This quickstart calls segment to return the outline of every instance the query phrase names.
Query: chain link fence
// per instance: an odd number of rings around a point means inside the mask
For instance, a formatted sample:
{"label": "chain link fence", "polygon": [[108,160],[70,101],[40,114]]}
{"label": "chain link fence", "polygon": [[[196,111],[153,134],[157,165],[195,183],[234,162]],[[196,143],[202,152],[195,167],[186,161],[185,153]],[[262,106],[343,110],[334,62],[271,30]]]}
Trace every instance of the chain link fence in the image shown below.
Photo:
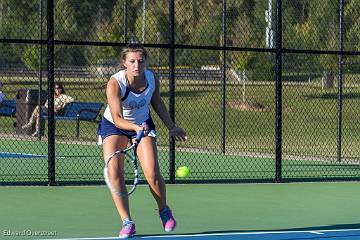
{"label": "chain link fence", "polygon": [[[360,2],[355,0],[340,1],[212,0],[171,1],[157,0],[101,0],[97,1],[43,0],[16,1],[2,0],[0,6],[0,79],[6,99],[0,106],[0,184],[69,184],[102,183],[103,160],[101,147],[97,145],[97,123],[106,107],[105,86],[110,76],[118,70],[119,56],[122,47],[130,42],[140,42],[149,50],[148,68],[154,71],[161,83],[161,94],[177,124],[187,131],[188,141],[176,144],[169,139],[167,131],[158,118],[154,116],[158,134],[159,158],[162,173],[168,182],[267,182],[324,180],[358,180],[360,176],[359,104],[360,100],[359,16]],[[102,104],[99,114],[79,121],[75,119],[64,121],[51,113],[46,119],[46,111],[40,116],[41,132],[34,135],[35,128],[23,129],[35,108],[50,99],[57,82],[62,83],[68,96],[72,96],[78,104]],[[174,169],[183,165],[190,166],[191,174],[187,179],[176,179]],[[53,70],[48,64],[53,62]]]}

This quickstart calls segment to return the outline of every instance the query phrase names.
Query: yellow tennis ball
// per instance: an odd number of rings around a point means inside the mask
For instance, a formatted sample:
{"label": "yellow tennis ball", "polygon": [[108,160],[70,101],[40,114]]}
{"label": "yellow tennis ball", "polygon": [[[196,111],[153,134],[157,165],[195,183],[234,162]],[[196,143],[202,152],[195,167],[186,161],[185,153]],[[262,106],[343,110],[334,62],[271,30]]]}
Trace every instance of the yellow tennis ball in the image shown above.
{"label": "yellow tennis ball", "polygon": [[176,177],[183,178],[184,178],[188,177],[190,173],[190,169],[186,166],[183,166],[179,167],[176,171]]}

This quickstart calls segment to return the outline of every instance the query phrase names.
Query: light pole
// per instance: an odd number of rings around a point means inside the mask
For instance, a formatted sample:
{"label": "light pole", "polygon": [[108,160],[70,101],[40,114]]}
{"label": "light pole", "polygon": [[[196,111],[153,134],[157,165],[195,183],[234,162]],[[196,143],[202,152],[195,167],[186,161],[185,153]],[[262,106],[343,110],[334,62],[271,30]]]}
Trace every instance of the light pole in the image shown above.
{"label": "light pole", "polygon": [[266,40],[265,38],[266,43],[266,47],[269,48],[273,48],[273,38],[272,21],[272,0],[268,0],[268,10],[265,10],[265,21],[267,22],[266,33]]}
{"label": "light pole", "polygon": [[146,0],[143,0],[142,3],[143,3],[142,6],[142,43],[145,43],[145,33],[146,17]]}
{"label": "light pole", "polygon": [[[160,49],[158,46],[157,51],[157,65],[160,66]],[[160,33],[158,30],[156,34],[157,38],[157,43],[160,44]]]}

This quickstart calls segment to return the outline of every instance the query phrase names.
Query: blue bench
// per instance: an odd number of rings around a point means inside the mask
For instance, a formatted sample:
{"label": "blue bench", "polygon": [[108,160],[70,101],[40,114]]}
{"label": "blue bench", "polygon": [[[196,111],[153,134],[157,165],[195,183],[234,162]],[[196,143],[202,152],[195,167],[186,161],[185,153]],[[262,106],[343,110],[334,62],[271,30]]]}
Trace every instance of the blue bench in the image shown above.
{"label": "blue bench", "polygon": [[15,117],[16,111],[16,101],[14,100],[2,100],[4,101],[0,103],[0,116],[2,116]]}
{"label": "blue bench", "polygon": [[[92,102],[72,102],[67,104],[66,104],[64,108],[59,115],[55,115],[55,120],[59,121],[64,120],[76,121],[76,137],[79,137],[80,131],[80,122],[82,121],[93,122],[99,122],[101,118],[101,116],[100,112],[103,106],[103,104],[102,103]],[[43,120],[48,118],[47,114],[42,116]]]}

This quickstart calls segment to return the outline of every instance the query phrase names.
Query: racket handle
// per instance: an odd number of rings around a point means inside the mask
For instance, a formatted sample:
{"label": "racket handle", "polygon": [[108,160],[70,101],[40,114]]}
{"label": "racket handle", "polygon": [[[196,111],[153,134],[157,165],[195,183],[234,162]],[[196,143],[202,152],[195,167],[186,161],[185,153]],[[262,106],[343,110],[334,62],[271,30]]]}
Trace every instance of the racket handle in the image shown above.
{"label": "racket handle", "polygon": [[137,134],[135,141],[137,144],[140,142],[142,137],[144,137],[144,131],[141,131],[138,133]]}

